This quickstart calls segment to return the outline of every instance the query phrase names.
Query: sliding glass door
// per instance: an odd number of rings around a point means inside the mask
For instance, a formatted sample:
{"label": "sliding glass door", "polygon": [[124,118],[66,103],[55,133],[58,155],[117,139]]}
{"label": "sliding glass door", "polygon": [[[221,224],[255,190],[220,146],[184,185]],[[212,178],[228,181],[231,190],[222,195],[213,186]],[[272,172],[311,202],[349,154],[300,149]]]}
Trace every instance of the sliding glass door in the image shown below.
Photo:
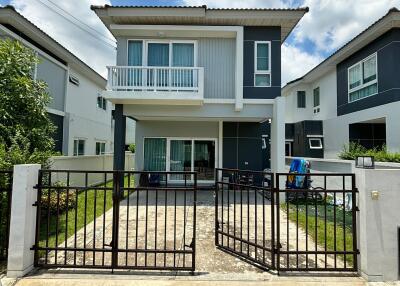
{"label": "sliding glass door", "polygon": [[[192,140],[170,140],[170,146],[169,163],[170,171],[192,171]],[[170,178],[172,180],[185,180],[184,176],[179,174],[175,175],[171,175]],[[186,179],[190,181],[191,177],[188,177]]]}
{"label": "sliding glass door", "polygon": [[198,173],[198,180],[203,180],[207,181],[214,180],[215,158],[215,141],[203,140],[194,140],[194,171]]}
{"label": "sliding glass door", "polygon": [[[198,173],[198,181],[214,181],[214,170],[216,166],[216,141],[212,139],[194,139],[166,138],[145,138],[144,145],[144,168],[148,171],[194,171]],[[168,179],[174,181],[191,180],[191,177],[184,178],[184,175],[173,174]]]}

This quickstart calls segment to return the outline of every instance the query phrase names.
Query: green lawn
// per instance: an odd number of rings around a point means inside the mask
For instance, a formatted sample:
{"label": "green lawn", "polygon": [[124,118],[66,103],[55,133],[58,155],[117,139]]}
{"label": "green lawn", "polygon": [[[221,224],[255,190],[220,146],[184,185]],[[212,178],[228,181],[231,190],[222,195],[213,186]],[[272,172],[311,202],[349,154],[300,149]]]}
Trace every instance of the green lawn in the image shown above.
{"label": "green lawn", "polygon": [[[342,251],[346,248],[346,251],[353,251],[352,216],[351,211],[343,211],[343,208],[336,206],[336,234],[335,231],[335,213],[333,205],[322,203],[315,204],[309,200],[306,207],[305,201],[300,201],[297,203],[289,203],[289,217],[290,221],[297,223],[304,231],[308,225],[308,233],[319,246],[324,249],[326,244],[326,249],[329,251]],[[346,259],[347,267],[351,267],[353,262],[353,255],[346,255],[346,258],[342,255],[336,256],[341,259]],[[283,210],[287,213],[287,204],[283,203],[281,206]],[[317,224],[317,231],[315,231],[315,227]],[[325,212],[326,214],[326,223],[325,220]],[[315,210],[317,210],[317,216],[315,211]]]}
{"label": "green lawn", "polygon": [[[74,235],[75,231],[83,228],[86,221],[86,225],[90,223],[97,217],[97,224],[101,226],[103,222],[102,219],[103,214],[113,207],[112,196],[112,190],[113,183],[111,179],[105,186],[112,189],[104,191],[105,190],[95,190],[79,191],[77,197],[77,203],[75,207],[63,212],[60,211],[59,216],[55,214],[50,214],[49,224],[46,209],[42,209],[41,219],[40,238],[39,247],[54,247],[64,242],[66,237],[68,238]],[[128,177],[124,177],[124,185],[128,187]],[[77,192],[69,190],[69,196],[75,196]],[[133,187],[133,176],[130,182]],[[98,187],[104,187],[104,183],[103,185],[98,185]],[[58,239],[56,239],[56,233],[58,233]],[[49,237],[46,241],[47,232]],[[85,209],[85,200],[86,202],[86,212]],[[77,220],[75,225],[75,216]],[[47,228],[49,225],[49,231]],[[54,190],[51,191],[56,193]]]}

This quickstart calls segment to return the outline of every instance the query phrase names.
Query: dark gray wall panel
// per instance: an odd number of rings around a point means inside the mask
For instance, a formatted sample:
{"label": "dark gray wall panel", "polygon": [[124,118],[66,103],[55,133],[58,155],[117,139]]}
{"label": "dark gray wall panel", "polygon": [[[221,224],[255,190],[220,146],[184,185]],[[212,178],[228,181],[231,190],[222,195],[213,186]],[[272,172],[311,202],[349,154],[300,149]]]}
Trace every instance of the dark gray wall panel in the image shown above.
{"label": "dark gray wall panel", "polygon": [[63,122],[64,120],[63,116],[55,115],[57,114],[48,113],[50,119],[56,127],[56,130],[52,137],[54,137],[53,138],[55,142],[55,151],[62,153],[63,143]]}
{"label": "dark gray wall panel", "polygon": [[[266,135],[270,136],[270,128],[259,123],[237,122],[224,122],[223,131],[223,167],[226,168],[245,169],[254,170],[262,170],[270,166],[270,157],[269,148],[266,150],[262,149],[262,135]],[[268,125],[270,123],[264,123]]]}
{"label": "dark gray wall panel", "polygon": [[[243,97],[248,98],[271,99],[275,98],[281,94],[281,50],[280,31],[280,27],[244,27],[244,55],[243,62],[244,66],[243,77]],[[254,87],[254,41],[271,41],[271,87]]]}
{"label": "dark gray wall panel", "polygon": [[[337,65],[337,115],[342,115],[373,107],[400,100],[400,29],[392,29],[343,61]],[[368,97],[359,100],[351,103],[348,102],[348,68],[358,62],[362,60],[377,51],[378,77],[378,94]]]}

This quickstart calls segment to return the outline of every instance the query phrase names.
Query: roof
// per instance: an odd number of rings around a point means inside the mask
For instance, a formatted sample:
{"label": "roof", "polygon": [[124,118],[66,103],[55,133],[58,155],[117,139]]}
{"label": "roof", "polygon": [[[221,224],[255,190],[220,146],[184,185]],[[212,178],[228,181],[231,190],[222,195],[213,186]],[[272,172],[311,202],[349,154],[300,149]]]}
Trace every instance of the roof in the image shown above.
{"label": "roof", "polygon": [[109,6],[111,5],[97,6],[93,5],[91,7],[109,30],[113,33],[113,30],[109,27],[113,24],[122,25],[197,25],[222,26],[277,26],[281,27],[281,41],[283,42],[300,20],[309,10],[307,7],[301,8],[209,8],[205,5],[201,6]]}
{"label": "roof", "polygon": [[80,59],[58,42],[22,15],[16,11],[13,6],[8,5],[4,7],[0,7],[0,24],[11,26],[19,32],[23,34],[37,45],[46,52],[49,53],[57,59],[66,62],[67,65],[78,70],[83,70],[84,74],[103,88],[106,86],[106,79]]}
{"label": "roof", "polygon": [[389,9],[387,13],[364,30],[333,53],[323,61],[300,78],[288,82],[282,89],[284,91],[298,84],[310,82],[320,77],[336,67],[336,65],[367,45],[391,29],[396,27],[400,27],[400,10],[394,6],[393,8]]}

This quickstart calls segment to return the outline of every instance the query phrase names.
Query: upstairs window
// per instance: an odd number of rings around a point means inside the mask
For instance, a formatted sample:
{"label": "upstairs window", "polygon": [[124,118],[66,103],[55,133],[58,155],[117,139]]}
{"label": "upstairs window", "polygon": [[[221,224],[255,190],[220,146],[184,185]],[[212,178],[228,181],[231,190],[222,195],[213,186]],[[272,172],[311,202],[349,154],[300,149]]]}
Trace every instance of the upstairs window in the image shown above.
{"label": "upstairs window", "polygon": [[101,96],[98,96],[97,99],[97,107],[103,109],[103,110],[107,110],[107,102],[105,98]]}
{"label": "upstairs window", "polygon": [[306,92],[304,91],[297,91],[297,107],[300,108],[306,108]]}
{"label": "upstairs window", "polygon": [[85,154],[85,140],[81,139],[76,139],[74,140],[74,144],[73,155],[76,156],[81,156]]}
{"label": "upstairs window", "polygon": [[377,55],[376,53],[359,62],[352,66],[348,70],[348,86],[349,102],[352,102],[375,94],[378,92],[377,71]]}
{"label": "upstairs window", "polygon": [[314,114],[316,114],[320,112],[320,88],[318,87],[313,90],[313,110]]}
{"label": "upstairs window", "polygon": [[254,85],[258,87],[267,87],[271,86],[271,60],[270,56],[271,48],[271,42],[261,41],[255,41],[255,49],[254,53],[255,57],[254,60],[255,64],[254,69],[255,67],[254,78]]}

